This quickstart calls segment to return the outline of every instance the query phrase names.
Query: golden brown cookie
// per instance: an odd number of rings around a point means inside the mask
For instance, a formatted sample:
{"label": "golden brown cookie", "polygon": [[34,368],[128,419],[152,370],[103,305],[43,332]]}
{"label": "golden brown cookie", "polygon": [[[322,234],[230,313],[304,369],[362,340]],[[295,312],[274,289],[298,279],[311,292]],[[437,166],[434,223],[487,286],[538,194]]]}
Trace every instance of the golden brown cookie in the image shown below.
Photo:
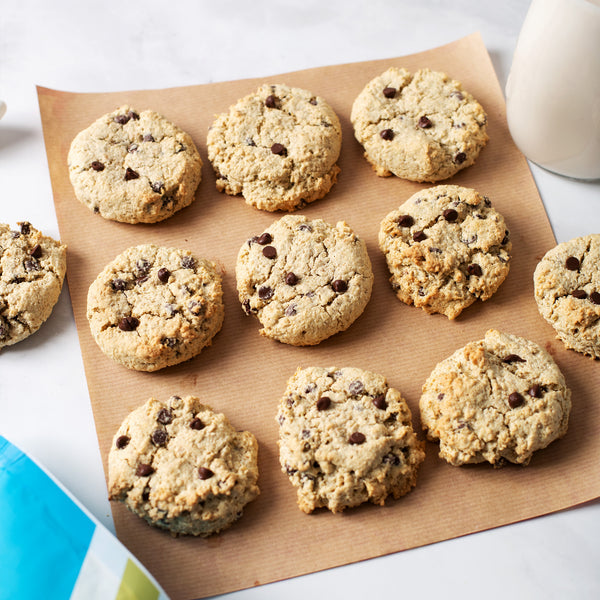
{"label": "golden brown cookie", "polygon": [[214,263],[182,249],[160,247],[148,244],[128,248],[107,265],[90,286],[87,301],[87,316],[94,339],[107,356],[129,368],[144,371],[153,371],[185,361],[199,354],[203,348],[211,344],[213,338],[222,326],[224,315],[221,280]]}
{"label": "golden brown cookie", "polygon": [[436,366],[424,385],[420,402],[421,422],[430,440],[439,440],[441,457],[453,465],[484,462],[499,466],[507,461],[527,465],[533,454],[566,434],[571,406],[571,393],[560,370],[550,355],[537,344],[521,337],[489,329],[483,340],[469,343]]}
{"label": "golden brown cookie", "polygon": [[147,110],[140,112],[127,105],[101,117],[74,138],[68,155],[69,175],[77,198],[90,209],[107,219],[130,223],[154,223],[165,219],[192,203],[201,178],[202,162],[192,138],[178,127],[154,111]]}
{"label": "golden brown cookie", "polygon": [[379,176],[395,175],[412,181],[433,182],[444,180],[474,163],[488,139],[486,129],[487,117],[482,107],[462,86],[460,82],[450,79],[445,73],[422,69],[413,74],[405,69],[392,67],[369,82],[353,103],[351,118],[356,138],[364,148],[365,156]]}
{"label": "golden brown cookie", "polygon": [[110,500],[123,502],[129,509],[152,525],[179,534],[193,535],[205,537],[227,528],[241,516],[244,507],[259,494],[256,438],[249,432],[236,430],[223,414],[217,413],[194,396],[172,396],[165,402],[152,398],[128,415],[114,436],[108,458],[108,484]]}
{"label": "golden brown cookie", "polygon": [[217,176],[217,189],[230,195],[242,195],[247,203],[261,210],[272,211],[282,210],[293,211],[326,195],[336,181],[340,169],[337,164],[342,136],[340,122],[334,111],[324,99],[305,90],[284,85],[263,85],[256,92],[241,99],[226,113],[218,116],[209,131],[207,141],[209,158]]}
{"label": "golden brown cookie", "polygon": [[366,502],[383,505],[388,496],[398,498],[406,494],[415,486],[418,467],[424,459],[423,443],[418,440],[413,430],[410,411],[400,392],[390,387],[383,376],[356,368],[331,368],[310,367],[298,369],[289,381],[278,410],[280,460],[281,468],[296,489],[300,509],[308,513],[323,506],[334,512]]}

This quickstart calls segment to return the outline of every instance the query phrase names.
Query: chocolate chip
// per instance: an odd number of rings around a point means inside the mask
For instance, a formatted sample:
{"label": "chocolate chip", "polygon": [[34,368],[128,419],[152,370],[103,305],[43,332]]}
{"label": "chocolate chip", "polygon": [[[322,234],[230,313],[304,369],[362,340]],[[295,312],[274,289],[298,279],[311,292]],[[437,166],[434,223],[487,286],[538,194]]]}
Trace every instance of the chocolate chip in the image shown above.
{"label": "chocolate chip", "polygon": [[437,396],[438,401],[442,401],[444,399],[445,395],[444,393],[439,393]]}
{"label": "chocolate chip", "polygon": [[290,272],[286,274],[285,279],[286,284],[290,285],[291,286],[295,286],[298,282],[298,277],[292,272]]}
{"label": "chocolate chip", "polygon": [[427,116],[423,115],[424,116],[421,116],[417,124],[418,127],[421,128],[425,129],[427,128],[431,128],[433,124]]}
{"label": "chocolate chip", "polygon": [[139,325],[139,320],[132,316],[126,316],[121,319],[118,325],[119,329],[127,332],[130,331],[134,331]]}
{"label": "chocolate chip", "polygon": [[142,497],[143,501],[147,501],[148,500],[150,496],[150,492],[148,489],[144,489],[144,490],[142,493]]}
{"label": "chocolate chip", "polygon": [[119,278],[115,278],[117,279],[112,280],[110,285],[113,291],[122,291],[126,289],[126,282]]}
{"label": "chocolate chip", "polygon": [[399,457],[392,453],[387,453],[382,459],[382,463],[386,464],[391,464],[396,466],[400,464],[400,459]]}
{"label": "chocolate chip", "polygon": [[413,240],[416,242],[421,242],[427,239],[427,235],[422,231],[418,231],[413,234]]}
{"label": "chocolate chip", "polygon": [[136,474],[137,476],[146,477],[154,473],[155,469],[150,465],[141,463],[142,464],[139,464],[136,470]]}
{"label": "chocolate chip", "polygon": [[161,446],[165,445],[168,438],[167,432],[163,429],[156,429],[151,435],[151,439],[154,445]]}
{"label": "chocolate chip", "polygon": [[277,108],[278,101],[279,99],[274,95],[269,95],[265,100],[265,106],[268,108]]}
{"label": "chocolate chip", "polygon": [[458,217],[458,213],[456,210],[449,208],[450,209],[445,209],[442,214],[443,214],[444,219],[448,222],[455,222]]}
{"label": "chocolate chip", "polygon": [[350,383],[348,388],[350,393],[354,395],[358,395],[364,391],[364,384],[359,380],[355,380]]}
{"label": "chocolate chip", "polygon": [[198,474],[200,479],[202,480],[206,480],[212,477],[215,474],[209,469],[204,467],[200,467],[198,470]]}
{"label": "chocolate chip", "polygon": [[38,259],[42,256],[42,249],[40,245],[36,244],[32,250],[29,253],[33,258]]}
{"label": "chocolate chip", "polygon": [[120,435],[116,440],[115,445],[117,449],[122,449],[126,447],[129,443],[131,438],[125,435]]}
{"label": "chocolate chip", "polygon": [[583,290],[581,289],[577,289],[572,292],[572,296],[578,299],[584,299],[587,297],[587,293]]}
{"label": "chocolate chip", "polygon": [[473,263],[468,265],[467,270],[469,274],[475,276],[479,277],[483,274],[482,271],[481,267],[477,264]]}
{"label": "chocolate chip", "polygon": [[295,304],[291,304],[286,308],[285,312],[285,316],[289,317],[297,315],[296,306]]}
{"label": "chocolate chip", "polygon": [[182,258],[181,263],[182,267],[188,269],[193,269],[196,265],[196,261],[194,257],[187,255]]}
{"label": "chocolate chip", "polygon": [[400,227],[410,227],[414,224],[414,220],[412,216],[408,215],[401,215],[396,221]]}
{"label": "chocolate chip", "polygon": [[451,97],[455,97],[457,100],[462,101],[464,98],[463,94],[459,91],[453,91],[450,95]]}
{"label": "chocolate chip", "polygon": [[530,396],[534,398],[541,398],[542,396],[542,389],[540,385],[536,384],[534,384],[528,391],[529,396]]}
{"label": "chocolate chip", "polygon": [[23,222],[21,223],[20,224],[20,228],[21,234],[26,235],[30,234],[31,230],[31,224],[28,222]]}
{"label": "chocolate chip", "polygon": [[139,120],[139,115],[133,111],[129,111],[127,115],[129,118],[135,120]]}
{"label": "chocolate chip", "polygon": [[392,87],[385,87],[382,92],[385,97],[388,98],[394,98],[397,92],[397,89]]}
{"label": "chocolate chip", "polygon": [[263,245],[270,244],[272,240],[272,236],[268,233],[266,232],[259,236],[256,240],[256,242],[261,245]]}
{"label": "chocolate chip", "polygon": [[259,298],[263,300],[267,300],[271,298],[273,295],[273,291],[271,287],[267,286],[263,286],[259,288],[258,293]]}
{"label": "chocolate chip", "polygon": [[205,426],[205,425],[200,418],[196,417],[190,422],[190,428],[196,430],[202,430]]}
{"label": "chocolate chip", "polygon": [[114,122],[116,122],[122,125],[126,124],[130,119],[129,115],[122,114],[114,117]]}
{"label": "chocolate chip", "polygon": [[30,260],[25,260],[23,263],[24,268],[29,272],[37,271],[41,270],[41,267],[38,262],[37,259],[33,258]]}
{"label": "chocolate chip", "polygon": [[313,231],[311,226],[309,224],[305,223],[301,223],[298,227],[299,230],[311,232]]}
{"label": "chocolate chip", "polygon": [[163,190],[164,192],[164,184],[162,181],[159,181],[152,183],[151,186],[152,191],[158,194],[160,194]]}
{"label": "chocolate chip", "polygon": [[140,276],[147,275],[149,271],[151,266],[150,262],[146,259],[143,258],[136,261],[136,267],[138,272]]}
{"label": "chocolate chip", "polygon": [[162,337],[160,343],[163,345],[169,348],[173,348],[181,342],[176,338],[174,337]]}
{"label": "chocolate chip", "polygon": [[139,178],[139,174],[133,170],[131,168],[127,167],[124,178],[126,181],[133,180]]}
{"label": "chocolate chip", "polygon": [[464,152],[459,152],[454,158],[454,162],[457,164],[461,164],[466,161],[467,156],[466,155]]}
{"label": "chocolate chip", "polygon": [[271,151],[273,154],[283,156],[287,155],[287,151],[285,147],[282,144],[278,143],[274,143],[271,147]]}
{"label": "chocolate chip", "polygon": [[157,276],[160,282],[163,283],[167,283],[171,274],[169,270],[165,268],[162,268],[158,270]]}
{"label": "chocolate chip", "polygon": [[247,146],[254,147],[257,145],[251,137],[247,137],[245,140],[245,143]]}
{"label": "chocolate chip", "polygon": [[133,143],[129,145],[128,150],[129,153],[132,153],[138,150],[138,144]]}
{"label": "chocolate chip", "polygon": [[194,300],[190,300],[188,304],[188,309],[192,314],[196,316],[200,315],[204,312],[205,308],[205,305],[203,301]]}
{"label": "chocolate chip", "polygon": [[155,140],[155,139],[151,133],[148,133],[143,136],[143,141],[146,142],[154,142]]}
{"label": "chocolate chip", "polygon": [[359,432],[355,432],[350,435],[350,436],[348,440],[350,444],[356,444],[358,445],[363,443],[367,440],[366,439],[365,435]]}
{"label": "chocolate chip", "polygon": [[578,271],[580,267],[580,262],[576,257],[570,256],[565,260],[565,265],[568,270],[574,271]]}
{"label": "chocolate chip", "polygon": [[526,362],[526,360],[515,354],[509,354],[504,358],[502,359],[504,363],[511,364],[509,363],[518,362]]}
{"label": "chocolate chip", "polygon": [[162,424],[167,425],[171,423],[173,419],[173,415],[171,410],[164,408],[158,412],[157,419],[157,421]]}
{"label": "chocolate chip", "polygon": [[385,397],[386,396],[382,394],[377,396],[373,399],[373,403],[375,407],[381,410],[385,410],[387,407],[387,403]]}
{"label": "chocolate chip", "polygon": [[380,137],[385,140],[387,141],[391,141],[394,137],[394,133],[392,129],[385,129],[380,132]]}
{"label": "chocolate chip", "polygon": [[102,162],[98,161],[93,161],[90,166],[95,171],[100,171],[104,170],[105,166]]}
{"label": "chocolate chip", "polygon": [[263,256],[264,256],[269,259],[273,259],[276,258],[277,254],[275,247],[271,246],[265,246],[262,251]]}
{"label": "chocolate chip", "polygon": [[321,396],[318,400],[316,404],[317,410],[320,411],[327,410],[329,407],[331,403],[331,399],[329,397],[325,396]]}
{"label": "chocolate chip", "polygon": [[314,97],[312,97],[309,101],[309,103],[316,106],[317,104],[318,103],[316,98]]}
{"label": "chocolate chip", "polygon": [[521,406],[525,401],[523,397],[520,393],[516,392],[514,392],[510,394],[508,399],[508,403],[511,408],[515,408]]}
{"label": "chocolate chip", "polygon": [[348,284],[343,280],[334,280],[331,285],[332,285],[333,290],[337,293],[345,293],[348,289]]}
{"label": "chocolate chip", "polygon": [[597,305],[600,304],[600,293],[599,293],[595,291],[590,294],[590,299],[592,302],[593,303]]}

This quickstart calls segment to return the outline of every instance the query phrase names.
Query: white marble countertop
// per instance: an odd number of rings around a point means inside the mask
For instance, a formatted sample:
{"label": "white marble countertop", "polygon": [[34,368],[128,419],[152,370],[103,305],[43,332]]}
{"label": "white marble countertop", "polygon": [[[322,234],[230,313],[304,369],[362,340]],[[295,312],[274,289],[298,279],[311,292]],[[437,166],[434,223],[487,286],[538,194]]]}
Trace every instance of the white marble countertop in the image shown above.
{"label": "white marble countertop", "polygon": [[[37,103],[36,85],[77,92],[94,92],[160,88],[262,76],[317,66],[400,56],[447,43],[479,30],[504,88],[519,30],[530,3],[526,0],[419,0],[293,0],[277,2],[232,0],[163,2],[156,0],[90,3],[67,0],[3,0],[0,12],[0,95],[8,109],[0,124],[1,223],[28,220],[49,235],[59,237]],[[586,506],[481,533],[232,594],[226,598],[304,598],[308,590],[313,597],[372,597],[385,593],[452,598],[599,598],[600,590],[600,503],[594,501]],[[38,333],[0,353],[0,433],[44,464],[97,518],[114,531],[91,409],[68,291],[66,285],[51,317]],[[558,242],[600,230],[600,183],[573,182],[532,166],[532,170]]]}

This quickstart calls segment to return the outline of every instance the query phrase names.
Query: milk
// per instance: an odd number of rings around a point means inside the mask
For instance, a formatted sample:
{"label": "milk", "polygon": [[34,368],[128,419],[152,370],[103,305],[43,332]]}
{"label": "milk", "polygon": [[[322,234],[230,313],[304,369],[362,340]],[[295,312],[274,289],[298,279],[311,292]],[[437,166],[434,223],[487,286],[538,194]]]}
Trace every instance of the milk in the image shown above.
{"label": "milk", "polygon": [[531,4],[519,37],[506,87],[507,117],[510,132],[517,146],[532,162],[559,174],[581,179],[600,179],[600,0],[532,0]]}

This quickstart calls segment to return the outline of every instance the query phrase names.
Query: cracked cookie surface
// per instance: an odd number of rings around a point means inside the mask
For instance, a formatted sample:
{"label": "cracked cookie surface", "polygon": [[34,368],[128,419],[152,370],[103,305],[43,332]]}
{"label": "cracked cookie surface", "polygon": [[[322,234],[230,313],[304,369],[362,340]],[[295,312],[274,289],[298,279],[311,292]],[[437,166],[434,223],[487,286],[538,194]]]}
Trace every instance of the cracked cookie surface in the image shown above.
{"label": "cracked cookie surface", "polygon": [[485,461],[500,467],[505,461],[527,465],[535,451],[542,449],[566,434],[571,406],[571,393],[560,370],[550,355],[537,344],[518,336],[503,333],[496,330],[489,330],[482,341],[471,342],[437,365],[423,386],[420,402],[421,421],[429,439],[439,440],[441,457],[454,466]]}
{"label": "cracked cookie surface", "polygon": [[27,222],[21,222],[18,229],[12,231],[9,225],[0,224],[0,348],[17,343],[37,331],[50,315],[60,295],[66,270],[66,246],[50,237],[44,235]]}
{"label": "cracked cookie surface", "polygon": [[390,281],[397,296],[402,302],[419,307],[430,313],[442,313],[452,320],[478,299],[484,301],[494,294],[509,273],[511,244],[508,230],[503,217],[491,205],[490,200],[472,189],[448,185],[440,185],[417,192],[397,209],[389,213],[380,224],[379,245],[386,258],[388,268],[391,274]]}
{"label": "cracked cookie surface", "polygon": [[236,265],[237,290],[242,307],[247,315],[256,315],[263,327],[259,334],[296,346],[314,345],[335,334],[348,328],[362,313],[370,298],[373,282],[373,273],[365,244],[345,222],[338,222],[335,227],[320,219],[308,220],[304,215],[286,215],[272,224],[262,233],[248,240],[240,249]]}
{"label": "cracked cookie surface", "polygon": [[149,244],[129,248],[109,263],[90,286],[87,301],[87,316],[94,339],[107,356],[129,368],[144,371],[153,371],[185,361],[200,353],[203,348],[211,344],[212,339],[221,328],[224,316],[221,279],[213,262],[195,256],[183,249],[159,247]]}
{"label": "cracked cookie surface", "polygon": [[600,272],[598,268],[600,261],[600,234],[592,234],[563,242],[547,252],[537,266],[534,275],[534,293],[540,314],[554,327],[558,337],[568,348],[597,359],[600,358]]}
{"label": "cracked cookie surface", "polygon": [[412,181],[433,182],[444,180],[474,163],[488,139],[486,129],[487,117],[482,107],[471,94],[464,90],[460,82],[451,79],[444,73],[422,69],[413,74],[405,69],[393,67],[369,82],[353,103],[351,115],[355,136],[364,149],[366,158],[379,176],[395,175]]}
{"label": "cracked cookie surface", "polygon": [[218,116],[208,132],[207,142],[209,159],[217,176],[217,189],[230,195],[242,195],[247,203],[259,209],[269,211],[283,210],[292,211],[325,196],[334,184],[340,170],[337,164],[341,146],[342,133],[338,117],[326,101],[306,90],[278,84],[261,86],[256,92],[241,99],[226,113]]}
{"label": "cracked cookie surface", "polygon": [[108,487],[110,500],[123,502],[127,508],[151,524],[174,533],[206,537],[228,527],[241,516],[244,507],[259,494],[257,458],[258,446],[256,439],[250,432],[236,430],[223,414],[216,412],[193,396],[173,396],[165,402],[152,398],[127,416],[114,436],[108,458]]}
{"label": "cracked cookie surface", "polygon": [[166,219],[179,210],[191,204],[201,179],[202,161],[191,136],[157,113],[149,110],[139,112],[130,106],[125,105],[101,117],[74,138],[68,156],[69,175],[77,198],[86,206],[106,219],[130,223],[153,223]]}
{"label": "cracked cookie surface", "polygon": [[282,469],[296,489],[299,508],[307,514],[322,506],[336,513],[368,501],[382,506],[388,496],[399,498],[415,487],[418,467],[424,459],[423,443],[418,440],[413,430],[410,410],[400,392],[388,386],[386,379],[381,375],[355,368],[331,368],[309,367],[298,369],[289,381],[278,410],[280,463]]}

